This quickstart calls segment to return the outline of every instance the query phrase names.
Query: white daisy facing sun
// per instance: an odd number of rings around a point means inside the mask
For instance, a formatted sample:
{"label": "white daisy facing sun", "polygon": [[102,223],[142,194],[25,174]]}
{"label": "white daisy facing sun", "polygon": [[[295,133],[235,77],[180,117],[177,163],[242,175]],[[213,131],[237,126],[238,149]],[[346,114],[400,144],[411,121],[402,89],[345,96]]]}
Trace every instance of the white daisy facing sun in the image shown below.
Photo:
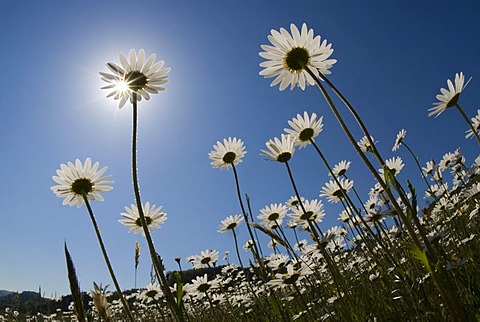
{"label": "white daisy facing sun", "polygon": [[145,53],[144,49],[140,49],[138,53],[133,49],[131,49],[127,59],[123,53],[118,54],[121,66],[110,62],[106,65],[112,73],[100,72],[101,79],[109,84],[101,88],[109,90],[108,98],[113,96],[114,100],[119,100],[119,108],[122,108],[129,99],[133,103],[133,93],[136,93],[137,100],[140,101],[142,97],[146,100],[150,100],[150,94],[155,94],[166,89],[162,86],[168,82],[167,75],[171,68],[162,68],[165,63],[162,59],[155,64],[156,55],[152,54],[145,61]]}
{"label": "white daisy facing sun", "polygon": [[267,61],[260,63],[260,67],[264,68],[259,74],[267,78],[276,78],[272,81],[271,86],[279,85],[281,91],[285,89],[289,86],[291,90],[298,85],[303,91],[307,85],[314,85],[315,82],[305,69],[307,66],[315,76],[319,78],[320,74],[330,74],[329,69],[336,63],[336,59],[328,59],[333,52],[332,45],[328,44],[326,40],[321,41],[321,37],[318,35],[314,37],[314,33],[313,29],[308,29],[306,24],[303,23],[300,31],[294,24],[290,24],[290,34],[286,29],[282,28],[278,31],[272,29],[268,39],[272,45],[262,45],[261,47],[264,51],[258,54]]}

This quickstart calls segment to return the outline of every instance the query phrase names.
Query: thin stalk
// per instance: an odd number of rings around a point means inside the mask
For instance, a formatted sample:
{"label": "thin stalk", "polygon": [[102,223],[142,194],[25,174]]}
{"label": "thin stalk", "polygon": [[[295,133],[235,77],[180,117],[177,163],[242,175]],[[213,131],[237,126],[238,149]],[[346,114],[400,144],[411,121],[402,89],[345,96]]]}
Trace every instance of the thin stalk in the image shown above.
{"label": "thin stalk", "polygon": [[[422,246],[411,224],[403,212],[389,188],[368,159],[365,155],[361,150],[353,136],[343,120],[333,102],[318,78],[314,75],[308,67],[304,68],[316,82],[316,83],[326,100],[333,113],[347,137],[354,148],[362,160],[386,193],[403,222],[406,227],[408,232],[414,243],[419,249],[422,249]],[[370,138],[367,134],[367,137],[370,141]]]}
{"label": "thin stalk", "polygon": [[238,198],[242,213],[244,217],[248,232],[252,241],[255,253],[254,256],[256,253],[255,259],[263,270],[263,263],[260,259],[259,254],[259,252],[256,241],[254,238],[253,233],[250,226],[249,221],[248,215],[243,204],[242,198],[241,195],[239,183],[238,176],[235,165],[232,162],[232,167],[234,174],[235,181],[237,193]]}
{"label": "thin stalk", "polygon": [[121,301],[129,320],[133,322],[135,320],[131,312],[127,302],[124,297],[122,293],[121,289],[115,275],[103,242],[100,231],[93,212],[90,206],[86,193],[83,193],[82,195],[95,231],[102,253],[113,282],[116,290],[119,295]]}
{"label": "thin stalk", "polygon": [[232,231],[234,239],[236,252],[240,265],[242,268],[242,269],[244,268],[239,251],[238,242],[235,230],[236,229],[232,229]]}
{"label": "thin stalk", "polygon": [[138,179],[137,160],[137,150],[138,116],[137,97],[137,93],[133,92],[133,113],[132,146],[132,178],[135,198],[140,219],[145,236],[149,249],[155,271],[160,283],[163,287],[162,287],[171,311],[177,319],[179,321],[183,322],[184,320],[183,314],[180,307],[178,307],[169,287],[168,282],[164,273],[164,268],[162,264],[160,255],[156,252],[143,211],[143,207],[141,201]]}

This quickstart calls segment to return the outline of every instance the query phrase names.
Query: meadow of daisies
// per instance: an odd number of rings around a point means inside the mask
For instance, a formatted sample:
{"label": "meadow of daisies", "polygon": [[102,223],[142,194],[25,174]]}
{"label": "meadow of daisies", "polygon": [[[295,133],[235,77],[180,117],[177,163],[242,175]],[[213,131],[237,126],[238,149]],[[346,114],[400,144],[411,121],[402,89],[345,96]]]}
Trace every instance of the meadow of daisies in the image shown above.
{"label": "meadow of daisies", "polygon": [[[150,234],[168,219],[161,206],[142,202],[137,174],[137,141],[138,105],[164,90],[170,69],[153,54],[146,58],[144,50],[131,50],[128,56],[119,54],[119,64],[107,62],[108,72],[99,72],[110,97],[119,101],[119,108],[133,108],[132,172],[135,203],[126,209],[119,221],[133,233],[140,233],[147,243],[152,267],[152,283],[135,290],[123,293],[109,259],[91,204],[103,200],[103,194],[113,188],[106,168],[88,158],[62,164],[53,178],[56,184],[50,188],[66,205],[84,207],[90,218],[112,281],[109,288],[94,283],[86,301],[79,287],[74,258],[64,246],[72,300],[68,310],[49,315],[22,316],[12,309],[6,310],[0,320],[57,321],[327,321],[476,321],[480,316],[480,259],[478,253],[480,177],[480,157],[467,161],[460,150],[448,152],[440,159],[421,164],[417,155],[408,145],[407,131],[398,132],[392,151],[403,149],[417,167],[422,186],[398,181],[397,176],[405,165],[400,156],[385,160],[375,146],[375,141],[356,110],[327,77],[337,60],[332,58],[332,45],[323,40],[304,24],[298,28],[292,24],[289,29],[272,30],[268,38],[270,45],[262,45],[260,75],[273,79],[272,84],[281,90],[297,88],[320,91],[350,143],[363,162],[365,171],[377,180],[366,197],[357,193],[349,173],[350,161],[329,164],[314,139],[323,129],[322,118],[314,113],[303,113],[290,120],[284,134],[268,141],[262,153],[266,158],[284,165],[295,195],[283,203],[270,204],[254,215],[248,197],[244,197],[237,170],[246,152],[242,139],[231,137],[219,140],[208,155],[213,167],[233,173],[231,190],[237,195],[241,213],[227,217],[219,223],[218,232],[232,235],[232,248],[227,255],[239,264],[218,265],[221,254],[215,250],[207,250],[187,258],[193,268],[183,269],[178,257],[178,271],[166,273],[161,253],[157,252]],[[298,149],[314,149],[319,160],[329,172],[330,180],[321,188],[320,199],[306,200],[298,191],[289,161]],[[460,106],[462,92],[469,82],[461,71],[442,88],[428,116],[437,116],[450,108],[465,120],[469,129],[466,134],[472,145],[480,144],[480,111],[472,118]],[[326,215],[324,202],[341,204],[344,210],[338,215],[338,225],[327,229],[320,224]],[[339,101],[364,135],[355,139],[333,99]],[[247,243],[240,243],[236,236],[241,229],[251,238]],[[250,261],[244,262],[239,252],[251,252]],[[258,242],[266,238],[270,241],[268,247]]]}

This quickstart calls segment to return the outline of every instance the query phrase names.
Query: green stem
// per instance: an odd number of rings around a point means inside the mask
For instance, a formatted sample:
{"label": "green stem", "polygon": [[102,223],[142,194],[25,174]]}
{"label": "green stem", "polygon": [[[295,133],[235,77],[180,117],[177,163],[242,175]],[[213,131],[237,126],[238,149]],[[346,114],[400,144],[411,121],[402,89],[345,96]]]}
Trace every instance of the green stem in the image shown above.
{"label": "green stem", "polygon": [[137,95],[134,91],[133,96],[133,113],[132,148],[132,176],[134,192],[137,207],[144,234],[149,248],[150,254],[157,277],[162,287],[171,311],[177,319],[179,321],[183,322],[184,320],[181,308],[176,305],[176,301],[171,292],[168,282],[164,273],[164,268],[162,264],[160,255],[156,252],[143,211],[140,194],[138,181],[137,158],[137,148],[138,118]]}
{"label": "green stem", "polygon": [[239,251],[238,243],[236,234],[235,229],[232,229],[233,237],[234,237],[236,253],[241,267],[242,267],[242,269],[244,268]]}
{"label": "green stem", "polygon": [[121,301],[125,310],[130,321],[135,321],[135,320],[131,312],[127,302],[124,297],[121,290],[118,282],[115,275],[108,256],[100,231],[93,212],[90,206],[86,193],[83,193],[82,195],[95,231],[103,256],[110,274],[116,290],[119,295]]}
{"label": "green stem", "polygon": [[247,228],[250,237],[252,241],[255,253],[256,254],[255,259],[263,271],[263,262],[260,260],[259,255],[259,251],[257,245],[257,243],[254,237],[250,226],[249,221],[248,215],[243,204],[242,198],[241,195],[239,183],[238,176],[235,165],[232,162],[232,168],[234,173],[237,195],[241,209]]}

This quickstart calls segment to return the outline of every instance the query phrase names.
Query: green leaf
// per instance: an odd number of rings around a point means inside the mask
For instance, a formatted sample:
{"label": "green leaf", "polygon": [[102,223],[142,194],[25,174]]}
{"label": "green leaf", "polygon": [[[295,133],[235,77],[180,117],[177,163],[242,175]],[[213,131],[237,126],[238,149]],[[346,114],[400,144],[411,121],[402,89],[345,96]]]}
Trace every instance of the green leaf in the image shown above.
{"label": "green leaf", "polygon": [[416,259],[422,262],[427,269],[427,270],[430,274],[432,271],[428,258],[426,254],[425,250],[421,249],[416,246],[412,244],[407,243],[403,243],[404,247],[406,247],[412,254]]}

